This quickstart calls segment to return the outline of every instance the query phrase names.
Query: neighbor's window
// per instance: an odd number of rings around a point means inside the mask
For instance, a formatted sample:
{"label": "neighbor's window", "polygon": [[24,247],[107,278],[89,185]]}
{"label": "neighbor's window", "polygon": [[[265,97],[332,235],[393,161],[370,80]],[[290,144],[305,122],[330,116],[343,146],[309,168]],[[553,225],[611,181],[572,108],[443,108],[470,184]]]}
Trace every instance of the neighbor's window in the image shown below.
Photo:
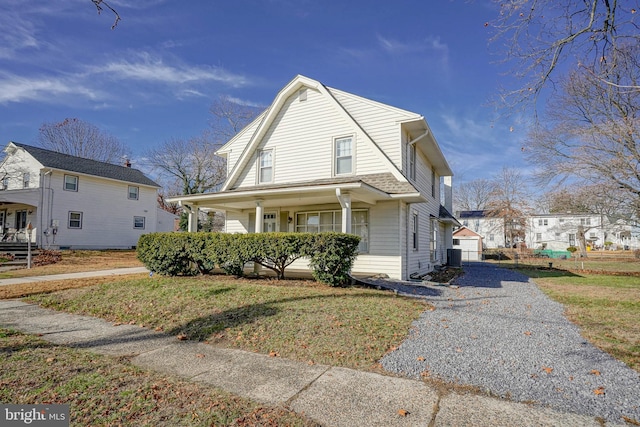
{"label": "neighbor's window", "polygon": [[77,229],[81,229],[82,227],[82,219],[83,213],[81,212],[69,212],[68,223],[68,228]]}
{"label": "neighbor's window", "polygon": [[64,175],[64,190],[69,191],[78,191],[78,177],[76,176],[68,175]]}
{"label": "neighbor's window", "polygon": [[145,217],[141,216],[134,216],[134,224],[133,228],[136,229],[145,229]]}
{"label": "neighbor's window", "polygon": [[26,172],[23,175],[23,188],[29,188],[30,180],[30,173]]}
{"label": "neighbor's window", "polygon": [[542,234],[540,233],[536,233],[536,241],[541,241],[542,239]]}
{"label": "neighbor's window", "polygon": [[[323,232],[328,231],[341,232],[342,228],[342,210],[336,210],[333,211],[300,212],[296,214],[296,232]],[[352,210],[351,233],[360,236],[359,252],[364,253],[368,252],[368,210]]]}
{"label": "neighbor's window", "polygon": [[494,241],[495,235],[493,234],[489,234],[489,239],[490,241]]}
{"label": "neighbor's window", "polygon": [[9,179],[8,177],[4,177],[1,182],[0,189],[1,190],[7,190],[8,188],[9,183]]}
{"label": "neighbor's window", "polygon": [[259,183],[269,183],[273,181],[273,150],[264,150],[259,153]]}
{"label": "neighbor's window", "polygon": [[576,242],[576,235],[572,233],[571,232],[568,236],[569,241],[569,245],[571,246],[575,246]]}
{"label": "neighbor's window", "polygon": [[352,145],[353,137],[335,138],[335,153],[336,157],[335,162],[335,175],[348,174],[352,173],[352,159],[353,161]]}
{"label": "neighbor's window", "polygon": [[139,197],[139,187],[135,186],[128,186],[128,199],[137,200]]}
{"label": "neighbor's window", "polygon": [[459,246],[460,244],[460,239],[453,239],[453,245],[455,246]]}

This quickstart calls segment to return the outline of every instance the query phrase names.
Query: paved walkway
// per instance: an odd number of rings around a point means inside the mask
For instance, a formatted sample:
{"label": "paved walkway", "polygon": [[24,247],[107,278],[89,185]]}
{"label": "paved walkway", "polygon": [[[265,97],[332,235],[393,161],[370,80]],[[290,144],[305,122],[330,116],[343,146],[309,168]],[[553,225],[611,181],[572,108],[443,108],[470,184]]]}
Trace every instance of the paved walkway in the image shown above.
{"label": "paved walkway", "polygon": [[[453,392],[443,393],[425,382],[330,366],[315,365],[238,350],[216,348],[202,343],[178,340],[172,336],[131,325],[114,325],[101,319],[53,311],[17,300],[0,300],[0,325],[27,333],[40,334],[42,338],[55,344],[74,347],[97,353],[118,356],[132,356],[131,361],[134,365],[213,386],[270,405],[282,405],[307,416],[326,426],[586,426],[603,426],[594,417],[557,412],[551,409],[477,395]],[[60,280],[60,276],[48,276],[47,280]],[[86,277],[94,277],[98,272],[89,272]],[[407,411],[404,417],[398,411]]]}

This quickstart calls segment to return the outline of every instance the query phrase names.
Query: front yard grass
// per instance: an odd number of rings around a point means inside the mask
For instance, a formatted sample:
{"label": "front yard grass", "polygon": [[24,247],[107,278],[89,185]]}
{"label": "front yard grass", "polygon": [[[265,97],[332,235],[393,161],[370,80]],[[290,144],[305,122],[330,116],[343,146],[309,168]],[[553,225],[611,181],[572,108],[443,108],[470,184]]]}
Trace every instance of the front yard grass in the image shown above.
{"label": "front yard grass", "polygon": [[375,371],[380,369],[378,362],[385,353],[403,341],[411,325],[428,306],[423,301],[396,296],[387,292],[357,288],[331,288],[312,281],[235,279],[226,276],[174,277],[153,276],[137,279],[113,281],[92,287],[33,296],[28,299],[47,307],[74,313],[100,317],[115,323],[131,323],[163,331],[181,338],[204,341],[212,345],[242,349],[307,362]]}
{"label": "front yard grass", "polygon": [[565,305],[567,317],[580,327],[583,336],[596,346],[640,372],[640,277],[636,275],[625,276],[601,274],[585,274],[553,269],[542,269],[531,266],[524,266],[518,270],[533,278],[540,288],[553,299]]}
{"label": "front yard grass", "polygon": [[124,358],[118,359],[51,344],[33,336],[21,334],[7,329],[0,329],[0,355],[2,362],[0,373],[0,402],[15,404],[70,404],[70,426],[229,426],[313,426],[318,425],[301,416],[281,408],[267,407],[213,388],[134,367]]}

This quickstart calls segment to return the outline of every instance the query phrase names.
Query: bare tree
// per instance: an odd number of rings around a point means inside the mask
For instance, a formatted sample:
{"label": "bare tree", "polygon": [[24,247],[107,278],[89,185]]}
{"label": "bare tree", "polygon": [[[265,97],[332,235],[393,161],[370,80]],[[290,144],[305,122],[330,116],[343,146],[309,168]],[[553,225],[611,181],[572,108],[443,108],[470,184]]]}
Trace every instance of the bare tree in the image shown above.
{"label": "bare tree", "polygon": [[179,139],[170,139],[157,148],[150,150],[147,154],[149,165],[164,182],[174,187],[183,194],[195,194],[216,191],[226,178],[226,163],[223,158],[219,157],[215,153],[220,146],[212,142],[212,135],[206,131],[202,135],[185,140]]}
{"label": "bare tree", "polygon": [[562,93],[550,106],[544,116],[545,121],[534,127],[527,139],[527,159],[538,167],[537,178],[541,184],[560,184],[577,180],[581,187],[596,183],[600,187],[590,187],[600,193],[604,188],[616,190],[615,194],[624,198],[629,205],[638,205],[640,197],[640,89],[619,90],[623,87],[632,87],[640,84],[640,47],[627,47],[627,51],[608,72],[610,82],[606,82],[587,69],[576,70],[561,83]]}
{"label": "bare tree", "polygon": [[493,182],[487,179],[477,179],[472,181],[466,182],[459,185],[454,193],[454,203],[456,207],[454,211],[466,210],[473,211],[477,211],[486,210],[489,202],[491,198]]}
{"label": "bare tree", "polygon": [[[505,60],[515,64],[513,73],[524,82],[516,89],[507,89],[501,97],[511,106],[532,98],[536,99],[544,87],[555,84],[555,77],[562,74],[564,70],[585,67],[604,83],[615,87],[618,83],[610,79],[607,70],[615,66],[621,58],[620,51],[626,46],[640,44],[640,30],[638,24],[638,1],[595,0],[494,0],[500,7],[499,18],[491,24],[496,31],[492,40],[504,47]],[[640,89],[638,83],[620,89]]]}
{"label": "bare tree", "polygon": [[124,157],[128,156],[129,150],[114,136],[102,131],[94,125],[76,118],[67,118],[61,122],[55,123],[44,123],[39,130],[38,141],[41,147],[54,151],[79,157],[111,163],[120,163]]}
{"label": "bare tree", "polygon": [[500,219],[502,223],[504,236],[505,240],[505,244],[512,246],[519,241],[523,241],[525,236],[527,223],[526,219],[529,212],[529,206],[530,194],[527,183],[518,170],[504,167],[501,172],[494,176],[491,194],[491,198],[487,205],[488,216]]}
{"label": "bare tree", "polygon": [[104,7],[105,7],[111,11],[115,16],[115,20],[111,27],[112,30],[116,28],[121,18],[118,12],[112,7],[109,4],[102,0],[91,0],[94,4],[96,8],[99,15],[104,11]]}
{"label": "bare tree", "polygon": [[240,103],[227,95],[220,95],[213,103],[210,108],[210,111],[213,116],[211,123],[212,129],[217,142],[225,143],[232,138],[241,130],[255,119],[260,113],[260,108]]}

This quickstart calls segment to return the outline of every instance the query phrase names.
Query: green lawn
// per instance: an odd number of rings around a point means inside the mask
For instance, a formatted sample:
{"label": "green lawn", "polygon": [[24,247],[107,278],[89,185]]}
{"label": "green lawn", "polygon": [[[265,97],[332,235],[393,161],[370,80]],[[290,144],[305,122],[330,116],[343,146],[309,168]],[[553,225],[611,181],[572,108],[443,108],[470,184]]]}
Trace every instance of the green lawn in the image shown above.
{"label": "green lawn", "polygon": [[28,299],[47,307],[69,312],[101,317],[113,322],[139,324],[189,339],[205,341],[213,345],[243,349],[307,362],[369,370],[378,370],[378,360],[388,351],[402,342],[408,333],[411,324],[427,307],[426,303],[413,299],[395,296],[388,292],[357,288],[333,288],[310,281],[290,281],[233,279],[225,276],[179,277],[155,277],[113,282],[92,287],[33,296]]}

